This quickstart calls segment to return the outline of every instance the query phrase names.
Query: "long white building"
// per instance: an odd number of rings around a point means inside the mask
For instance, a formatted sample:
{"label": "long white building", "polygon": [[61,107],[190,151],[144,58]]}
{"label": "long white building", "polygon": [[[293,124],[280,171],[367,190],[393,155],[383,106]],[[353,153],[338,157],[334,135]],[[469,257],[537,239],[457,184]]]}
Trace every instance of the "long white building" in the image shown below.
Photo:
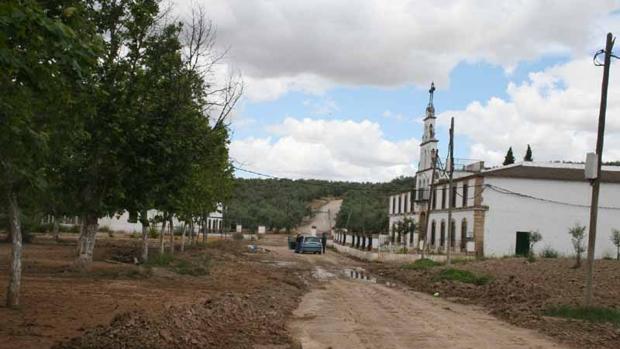
{"label": "long white building", "polygon": [[[408,246],[416,249],[425,248],[428,252],[445,253],[448,247],[456,253],[473,254],[480,256],[497,256],[526,254],[529,247],[529,232],[538,231],[543,239],[535,247],[538,251],[547,246],[567,256],[574,253],[568,230],[575,225],[588,226],[591,194],[591,187],[584,174],[584,164],[524,162],[485,170],[483,162],[474,163],[455,170],[452,194],[448,189],[447,177],[441,172],[432,170],[432,154],[437,151],[437,141],[434,136],[435,117],[432,97],[434,88],[430,88],[431,98],[424,117],[425,129],[421,144],[419,169],[416,175],[416,187],[407,192],[390,196],[389,212],[390,234],[394,242],[403,241]],[[620,229],[620,167],[604,166],[602,170],[596,246],[596,257],[615,256],[616,249],[610,238],[612,229]],[[407,218],[412,219],[417,225],[415,232],[400,240],[396,235],[399,226]],[[451,204],[452,214],[453,238],[448,242],[448,208]]]}

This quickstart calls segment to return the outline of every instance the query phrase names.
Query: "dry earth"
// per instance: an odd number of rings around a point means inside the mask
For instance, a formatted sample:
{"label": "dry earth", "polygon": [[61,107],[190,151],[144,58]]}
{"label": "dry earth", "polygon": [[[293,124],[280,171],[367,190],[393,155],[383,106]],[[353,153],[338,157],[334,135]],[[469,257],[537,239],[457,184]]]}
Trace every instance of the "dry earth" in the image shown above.
{"label": "dry earth", "polygon": [[[75,237],[65,236],[65,243],[58,244],[48,239],[38,239],[32,244],[25,244],[22,307],[16,310],[0,307],[0,348],[120,348],[251,348],[258,344],[292,346],[285,324],[306,288],[302,278],[304,268],[280,268],[270,257],[270,253],[246,254],[246,243],[230,241],[212,242],[209,247],[187,251],[180,259],[190,260],[209,256],[209,274],[201,276],[180,275],[166,268],[154,268],[150,271],[128,264],[107,263],[112,257],[128,255],[136,247],[137,241],[129,239],[110,239],[103,235],[98,237],[94,264],[91,273],[80,273],[71,270],[71,262],[74,256]],[[0,244],[0,289],[6,288],[9,245]]]}
{"label": "dry earth", "polygon": [[[486,285],[479,286],[457,282],[439,281],[434,277],[441,269],[440,267],[424,270],[404,270],[399,265],[381,264],[369,264],[369,270],[379,276],[400,282],[414,290],[430,294],[437,292],[442,296],[459,303],[480,305],[491,314],[512,324],[536,330],[555,338],[555,340],[575,348],[620,348],[620,328],[608,323],[592,323],[544,316],[544,312],[548,307],[556,305],[580,305],[583,299],[584,268],[573,269],[574,261],[562,258],[556,259],[538,259],[532,263],[523,258],[505,258],[471,262],[455,265],[456,268],[467,270],[478,274],[491,276],[494,280]],[[601,306],[620,308],[620,261],[600,260],[595,263],[594,303]]]}
{"label": "dry earth", "polygon": [[[206,247],[188,250],[177,259],[189,262],[209,256],[209,274],[196,276],[182,275],[166,267],[147,269],[128,264],[105,262],[113,259],[122,260],[136,252],[137,240],[101,237],[96,249],[95,262],[91,273],[77,273],[70,268],[75,246],[74,237],[65,237],[65,242],[59,244],[43,237],[25,247],[22,308],[15,310],[0,307],[0,348],[223,348],[444,348],[558,348],[563,346],[617,348],[620,339],[618,327],[554,319],[539,314],[547,304],[570,303],[579,299],[581,271],[570,269],[570,261],[556,260],[527,263],[519,259],[493,260],[464,264],[457,267],[495,276],[495,281],[482,287],[454,282],[434,282],[433,275],[437,270],[416,271],[400,269],[398,265],[363,263],[330,251],[325,255],[296,255],[286,248],[286,236],[270,234],[258,242],[266,251],[254,254],[246,253],[246,242],[213,241]],[[618,307],[618,264],[614,261],[603,261],[597,265],[597,303]],[[6,287],[8,244],[0,244],[0,288]],[[431,297],[425,293],[438,291],[442,298]]]}

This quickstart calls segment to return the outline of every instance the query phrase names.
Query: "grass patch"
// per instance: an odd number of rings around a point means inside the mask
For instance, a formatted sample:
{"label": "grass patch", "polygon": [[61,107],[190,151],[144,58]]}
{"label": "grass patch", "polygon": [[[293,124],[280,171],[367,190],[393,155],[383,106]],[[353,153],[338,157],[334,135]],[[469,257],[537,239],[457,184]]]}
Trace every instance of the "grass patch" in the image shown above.
{"label": "grass patch", "polygon": [[178,260],[173,264],[173,270],[179,274],[185,275],[200,276],[207,275],[209,271],[210,259],[206,255],[202,255],[199,257],[194,259],[188,260],[184,259]]}
{"label": "grass patch", "polygon": [[461,270],[459,269],[449,268],[441,271],[436,277],[437,280],[443,280],[456,281],[478,285],[483,285],[487,284],[492,281],[491,277],[487,275],[478,275],[469,271]]}
{"label": "grass patch", "polygon": [[430,259],[424,258],[422,259],[417,260],[414,262],[401,265],[401,269],[412,270],[423,270],[442,265],[440,263]]}
{"label": "grass patch", "polygon": [[162,254],[150,255],[149,256],[148,260],[146,264],[148,266],[163,267],[168,266],[174,261],[174,256],[168,253],[167,253]]}
{"label": "grass patch", "polygon": [[598,307],[589,307],[561,305],[549,308],[543,313],[548,316],[582,320],[593,322],[606,322],[611,323],[617,326],[620,326],[620,310],[612,308]]}
{"label": "grass patch", "polygon": [[464,264],[468,263],[472,261],[472,259],[465,258],[461,257],[451,258],[451,264]]}
{"label": "grass patch", "polygon": [[151,256],[146,264],[149,267],[166,267],[172,271],[179,274],[197,276],[207,275],[209,271],[210,259],[204,254],[190,258],[176,258],[172,255],[168,253],[164,253],[166,254]]}

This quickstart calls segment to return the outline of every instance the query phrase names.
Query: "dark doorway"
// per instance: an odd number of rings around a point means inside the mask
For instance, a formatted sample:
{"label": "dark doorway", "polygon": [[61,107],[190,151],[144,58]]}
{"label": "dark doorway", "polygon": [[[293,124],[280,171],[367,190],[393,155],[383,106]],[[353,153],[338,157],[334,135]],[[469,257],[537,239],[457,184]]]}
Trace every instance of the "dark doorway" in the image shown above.
{"label": "dark doorway", "polygon": [[529,232],[517,232],[516,235],[516,242],[515,255],[520,256],[525,256],[529,255],[530,239],[530,237]]}

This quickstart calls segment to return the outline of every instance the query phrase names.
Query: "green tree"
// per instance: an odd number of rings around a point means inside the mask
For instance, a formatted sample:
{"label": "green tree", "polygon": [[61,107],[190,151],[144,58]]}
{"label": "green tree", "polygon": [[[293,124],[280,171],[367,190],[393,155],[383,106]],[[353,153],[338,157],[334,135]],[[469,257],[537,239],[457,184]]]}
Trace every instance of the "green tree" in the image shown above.
{"label": "green tree", "polygon": [[586,234],[586,227],[576,223],[573,227],[569,229],[569,234],[571,238],[571,242],[574,250],[576,254],[576,262],[574,266],[575,268],[579,268],[581,265],[581,256],[585,249],[584,241]]}
{"label": "green tree", "polygon": [[[0,189],[7,203],[9,228],[12,244],[7,295],[7,307],[18,306],[21,281],[22,218],[21,203],[31,201],[40,194],[46,186],[45,168],[55,150],[50,147],[50,139],[56,138],[60,132],[66,135],[73,133],[76,129],[64,127],[71,115],[56,108],[73,106],[74,91],[81,85],[83,76],[87,75],[94,56],[89,34],[90,30],[81,19],[81,8],[69,1],[55,1],[41,2],[30,0],[10,0],[0,3],[0,99]],[[78,29],[82,35],[76,35]]]}
{"label": "green tree", "polygon": [[124,166],[123,154],[134,135],[135,118],[139,111],[137,107],[142,86],[138,84],[145,48],[144,43],[155,21],[158,10],[157,1],[151,0],[130,1],[102,0],[87,2],[89,19],[93,23],[103,39],[103,51],[95,74],[91,76],[88,85],[90,87],[89,96],[83,103],[90,106],[88,113],[83,113],[80,127],[85,131],[75,141],[74,149],[63,170],[64,189],[70,191],[75,207],[75,213],[81,217],[81,230],[78,242],[78,255],[75,266],[86,269],[92,261],[98,217],[122,211],[127,196],[122,181],[127,170]]}
{"label": "green tree", "polygon": [[620,260],[620,230],[616,229],[614,229],[612,230],[611,239],[612,243],[616,246],[617,250],[617,260]]}
{"label": "green tree", "polygon": [[524,157],[524,161],[528,161],[529,162],[533,161],[532,152],[530,145],[528,143],[526,153]]}
{"label": "green tree", "polygon": [[507,165],[514,164],[515,160],[512,149],[512,147],[511,146],[508,150],[504,160],[503,165]]}

